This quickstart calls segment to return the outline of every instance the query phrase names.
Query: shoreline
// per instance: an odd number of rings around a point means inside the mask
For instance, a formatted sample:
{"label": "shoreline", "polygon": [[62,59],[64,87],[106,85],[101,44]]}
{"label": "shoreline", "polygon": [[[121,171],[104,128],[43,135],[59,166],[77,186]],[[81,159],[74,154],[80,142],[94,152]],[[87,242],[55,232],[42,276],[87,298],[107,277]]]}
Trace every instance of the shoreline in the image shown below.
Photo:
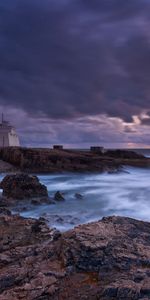
{"label": "shoreline", "polygon": [[[94,300],[98,299],[105,300],[125,300],[129,299],[136,300],[145,300],[149,299],[150,291],[150,276],[149,272],[150,264],[150,222],[142,221],[134,218],[115,216],[104,217],[97,221],[88,222],[76,226],[72,229],[62,232],[52,226],[48,226],[45,216],[36,219],[33,217],[23,217],[19,214],[13,213],[4,206],[0,208],[0,272],[0,300],[18,300],[22,299],[33,300],[76,300],[81,299]],[[134,158],[134,163],[138,161],[142,164],[148,161],[142,157],[137,159]],[[79,203],[87,205],[87,201],[81,198]],[[16,149],[13,156],[16,160]],[[110,173],[115,170],[113,165]],[[134,157],[128,159],[131,163]],[[9,185],[10,192],[14,192]],[[62,157],[62,152],[57,157]],[[22,184],[27,183],[24,179]],[[107,163],[102,165],[106,167]]]}
{"label": "shoreline", "polygon": [[[94,220],[98,220],[104,216],[115,215],[121,215],[143,220],[144,221],[149,221],[149,204],[148,200],[149,194],[149,181],[150,169],[143,169],[132,167],[124,168],[121,172],[111,173],[75,173],[51,174],[38,176],[39,182],[47,187],[48,194],[48,198],[39,197],[39,195],[35,198],[32,193],[32,198],[27,200],[25,195],[24,199],[20,199],[22,194],[19,187],[21,182],[21,174],[17,174],[18,179],[14,179],[15,186],[18,186],[15,191],[7,188],[7,195],[14,198],[14,201],[7,199],[8,206],[13,206],[14,213],[19,213],[26,217],[36,217],[34,218],[44,217],[47,221],[50,227],[55,227],[60,230],[64,231],[77,225],[85,223]],[[59,190],[59,198],[55,197]]]}
{"label": "shoreline", "polygon": [[22,172],[40,174],[62,173],[65,172],[81,173],[88,172],[114,172],[125,166],[145,167],[148,168],[150,167],[150,158],[144,156],[133,151],[127,150],[108,150],[104,152],[98,151],[98,152],[74,150],[57,150],[42,148],[44,149],[34,148],[12,147],[6,148],[0,148],[0,172]]}

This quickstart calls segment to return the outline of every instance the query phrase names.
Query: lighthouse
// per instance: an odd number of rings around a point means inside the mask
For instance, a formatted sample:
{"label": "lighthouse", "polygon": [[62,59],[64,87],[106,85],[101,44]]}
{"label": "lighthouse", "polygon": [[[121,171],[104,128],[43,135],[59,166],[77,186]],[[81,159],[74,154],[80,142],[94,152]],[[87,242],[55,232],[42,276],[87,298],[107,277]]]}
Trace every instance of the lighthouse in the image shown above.
{"label": "lighthouse", "polygon": [[7,147],[20,146],[20,144],[18,136],[15,129],[9,122],[4,120],[4,116],[2,113],[2,120],[0,124],[0,147]]}

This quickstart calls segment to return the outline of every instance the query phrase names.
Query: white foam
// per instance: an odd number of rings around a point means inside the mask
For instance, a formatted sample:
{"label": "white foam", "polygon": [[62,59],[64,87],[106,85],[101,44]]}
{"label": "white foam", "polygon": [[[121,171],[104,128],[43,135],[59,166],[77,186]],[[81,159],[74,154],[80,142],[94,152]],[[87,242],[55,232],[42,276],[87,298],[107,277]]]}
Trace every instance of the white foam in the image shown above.
{"label": "white foam", "polygon": [[[70,221],[66,220],[66,215],[73,217],[77,217],[79,220],[77,224],[88,222],[93,220],[97,220],[104,216],[117,215],[127,216],[150,221],[150,207],[149,203],[150,187],[149,181],[150,179],[150,169],[128,168],[125,170],[130,173],[102,174],[73,174],[49,175],[39,176],[40,180],[46,185],[51,196],[58,190],[65,193],[65,201],[53,205],[36,207],[31,211],[23,214],[27,216],[38,217],[47,214],[47,218],[51,219],[55,215],[61,216],[64,219],[62,223],[51,221],[51,225],[63,230],[70,228],[74,226]],[[80,193],[84,196],[83,199],[76,199],[74,196],[75,193]]]}

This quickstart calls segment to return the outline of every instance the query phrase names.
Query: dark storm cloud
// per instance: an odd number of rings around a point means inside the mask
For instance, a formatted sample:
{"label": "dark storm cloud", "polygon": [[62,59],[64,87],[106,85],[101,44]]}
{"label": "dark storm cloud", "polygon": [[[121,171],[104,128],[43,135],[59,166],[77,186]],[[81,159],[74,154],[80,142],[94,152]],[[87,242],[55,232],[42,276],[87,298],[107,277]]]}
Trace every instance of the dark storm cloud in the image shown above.
{"label": "dark storm cloud", "polygon": [[124,128],[124,132],[127,133],[133,133],[137,131],[132,128],[133,127],[126,126]]}
{"label": "dark storm cloud", "polygon": [[91,13],[92,9],[93,11],[99,14],[105,14],[108,19],[111,20],[117,21],[118,20],[127,19],[131,17],[133,17],[143,10],[148,1],[144,1],[144,4],[142,1],[138,0],[128,0],[124,1],[118,0],[102,1],[96,0],[92,1],[88,0],[79,0],[78,2],[83,5],[86,10],[88,8]]}
{"label": "dark storm cloud", "polygon": [[145,118],[141,120],[141,125],[143,125],[150,126],[150,118]]}
{"label": "dark storm cloud", "polygon": [[25,110],[34,116],[40,112],[52,118],[70,118],[87,115],[106,114],[111,117],[119,117],[131,123],[133,114],[138,114],[144,109],[149,109],[150,63],[150,47],[148,30],[150,6],[147,0],[114,0],[110,1],[102,0],[41,0],[1,0],[0,9],[0,104],[5,105],[17,106]]}

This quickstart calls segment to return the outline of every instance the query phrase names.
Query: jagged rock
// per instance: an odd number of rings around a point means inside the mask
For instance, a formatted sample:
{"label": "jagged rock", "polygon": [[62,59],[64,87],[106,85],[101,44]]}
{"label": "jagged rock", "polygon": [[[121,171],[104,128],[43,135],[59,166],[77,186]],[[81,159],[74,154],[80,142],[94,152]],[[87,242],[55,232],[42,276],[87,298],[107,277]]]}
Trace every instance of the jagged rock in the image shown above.
{"label": "jagged rock", "polygon": [[150,223],[137,221],[129,218],[117,217],[108,217],[110,218],[105,218],[101,221],[79,226],[63,235],[63,245],[61,249],[62,256],[65,266],[74,268],[78,272],[98,273],[98,281],[97,285],[99,290],[98,292],[99,298],[95,294],[95,298],[90,299],[124,299],[124,300],[131,299],[144,299],[144,296],[150,295],[148,286],[150,286]]}
{"label": "jagged rock", "polygon": [[62,274],[62,277],[66,275],[61,270],[60,264],[56,257],[55,253],[56,249],[54,247],[53,243],[57,242],[61,235],[56,229],[49,229],[43,219],[36,220],[23,218],[17,215],[10,216],[0,215],[0,267],[0,300],[18,300],[22,297],[27,300],[40,299],[44,293],[48,297],[57,291],[58,275],[55,276],[55,269]]}
{"label": "jagged rock", "polygon": [[35,198],[31,200],[31,204],[35,205],[48,204],[53,204],[53,201],[47,197],[43,197],[41,198]]}
{"label": "jagged rock", "polygon": [[48,197],[48,195],[47,188],[39,182],[39,180],[37,176],[29,175],[21,173],[22,174],[9,175],[5,176],[1,183],[0,184],[0,188],[3,189],[3,193],[2,195],[7,198],[16,199],[25,199],[41,197]]}
{"label": "jagged rock", "polygon": [[0,215],[6,215],[10,216],[11,214],[11,212],[7,209],[3,207],[0,207]]}
{"label": "jagged rock", "polygon": [[63,194],[58,191],[57,191],[54,196],[54,200],[57,201],[64,201],[65,199],[63,195]]}
{"label": "jagged rock", "polygon": [[77,300],[81,299],[96,300],[146,300],[150,299],[150,223],[144,222],[122,217],[109,217],[97,222],[79,226],[74,229],[62,234],[54,229],[49,229],[43,218],[38,220],[30,219],[25,219],[17,215],[5,215],[0,215],[0,300],[18,300],[22,299],[33,300]]}
{"label": "jagged rock", "polygon": [[75,193],[75,198],[78,199],[83,199],[83,195],[82,195],[79,193]]}

